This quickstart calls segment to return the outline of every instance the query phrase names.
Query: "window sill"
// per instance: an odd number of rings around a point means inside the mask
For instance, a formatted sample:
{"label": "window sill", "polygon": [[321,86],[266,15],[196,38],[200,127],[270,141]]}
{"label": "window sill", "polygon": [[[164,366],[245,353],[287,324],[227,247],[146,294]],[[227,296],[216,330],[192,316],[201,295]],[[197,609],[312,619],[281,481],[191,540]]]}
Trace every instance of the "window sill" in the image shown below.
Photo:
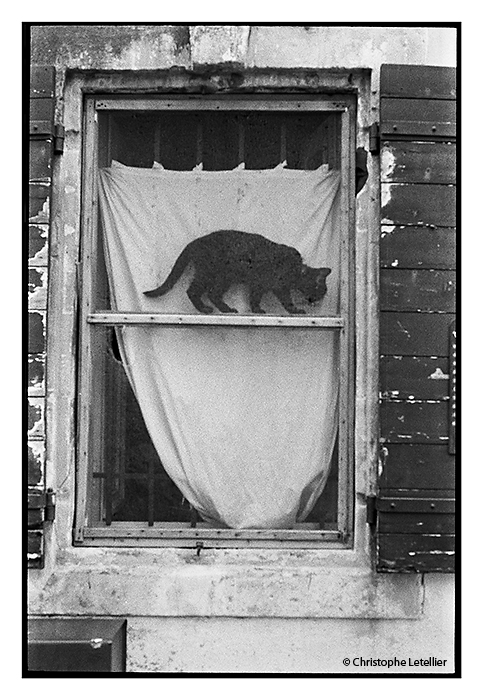
{"label": "window sill", "polygon": [[416,574],[378,575],[373,572],[370,561],[353,550],[306,549],[297,551],[284,549],[210,549],[192,550],[177,548],[130,548],[77,547],[68,549],[53,571],[31,571],[30,593],[30,613],[48,615],[99,615],[165,617],[200,617],[418,619],[421,614],[423,598],[422,577]]}

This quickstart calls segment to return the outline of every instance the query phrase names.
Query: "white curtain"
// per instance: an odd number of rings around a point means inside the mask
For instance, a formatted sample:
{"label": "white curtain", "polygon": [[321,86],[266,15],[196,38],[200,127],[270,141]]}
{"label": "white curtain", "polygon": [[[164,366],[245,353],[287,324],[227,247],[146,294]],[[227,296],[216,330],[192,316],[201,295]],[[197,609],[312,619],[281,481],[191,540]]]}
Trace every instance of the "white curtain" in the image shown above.
{"label": "white curtain", "polygon": [[[145,326],[122,328],[119,338],[125,369],[162,464],[179,489],[208,523],[235,528],[290,528],[306,518],[325,485],[337,431],[338,377],[338,336],[336,330],[206,327],[173,328]],[[142,293],[157,286],[165,279],[183,248],[193,239],[219,229],[234,229],[261,234],[270,239],[296,247],[311,267],[332,267],[326,296],[311,313],[337,315],[339,292],[339,174],[323,167],[313,171],[278,169],[259,171],[173,171],[127,167],[115,162],[100,171],[100,202],[112,308],[120,311],[197,313],[185,293],[191,273],[189,268],[171,291],[159,298],[147,298]],[[224,296],[228,304],[249,313],[246,290],[236,287]],[[266,295],[261,303],[269,313],[286,314],[273,295]]]}

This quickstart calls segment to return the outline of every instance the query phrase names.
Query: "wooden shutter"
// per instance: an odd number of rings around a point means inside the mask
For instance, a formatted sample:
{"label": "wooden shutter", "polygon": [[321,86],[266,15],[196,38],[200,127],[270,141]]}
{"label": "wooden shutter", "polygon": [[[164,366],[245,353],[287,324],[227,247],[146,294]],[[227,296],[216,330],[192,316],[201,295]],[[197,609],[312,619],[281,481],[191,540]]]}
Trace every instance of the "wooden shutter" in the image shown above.
{"label": "wooden shutter", "polygon": [[381,194],[382,220],[380,255],[380,378],[381,467],[377,501],[377,570],[383,572],[403,572],[454,571],[455,517],[454,511],[455,457],[453,453],[454,401],[450,401],[451,381],[450,350],[454,349],[456,206],[455,152],[456,78],[455,69],[429,66],[385,65],[381,67]]}
{"label": "wooden shutter", "polygon": [[28,450],[27,467],[28,501],[28,563],[30,567],[39,568],[43,567],[43,532],[44,520],[51,517],[52,495],[45,490],[45,425],[44,420],[45,390],[46,330],[48,263],[48,243],[50,220],[49,207],[51,191],[52,164],[54,148],[54,101],[55,69],[50,66],[31,66],[30,87],[29,195],[28,239],[29,243],[28,280],[29,287],[28,304],[28,334],[27,338],[28,364]]}

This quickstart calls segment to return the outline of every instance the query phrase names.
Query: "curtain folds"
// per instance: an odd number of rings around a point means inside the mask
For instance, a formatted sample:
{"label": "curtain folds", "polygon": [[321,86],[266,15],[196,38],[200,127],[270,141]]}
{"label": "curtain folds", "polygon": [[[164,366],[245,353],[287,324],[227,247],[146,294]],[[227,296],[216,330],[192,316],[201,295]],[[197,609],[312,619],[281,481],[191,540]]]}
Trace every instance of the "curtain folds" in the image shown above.
{"label": "curtain folds", "polygon": [[[306,518],[326,483],[336,436],[338,419],[338,333],[330,330],[209,327],[144,327],[124,327],[118,334],[123,364],[162,464],[183,494],[207,522],[232,528],[290,528]],[[190,273],[189,268],[168,295],[151,299],[142,293],[159,285],[166,277],[184,246],[195,238],[218,229],[236,229],[260,234],[298,249],[310,267],[332,267],[327,294],[311,313],[325,315],[338,314],[339,282],[339,173],[322,167],[312,171],[289,170],[173,171],[128,167],[115,163],[100,171],[100,206],[112,308],[120,311],[197,313],[185,293]],[[228,304],[248,314],[246,289],[234,287],[225,297]],[[268,294],[261,302],[268,313],[286,314],[275,298]]]}

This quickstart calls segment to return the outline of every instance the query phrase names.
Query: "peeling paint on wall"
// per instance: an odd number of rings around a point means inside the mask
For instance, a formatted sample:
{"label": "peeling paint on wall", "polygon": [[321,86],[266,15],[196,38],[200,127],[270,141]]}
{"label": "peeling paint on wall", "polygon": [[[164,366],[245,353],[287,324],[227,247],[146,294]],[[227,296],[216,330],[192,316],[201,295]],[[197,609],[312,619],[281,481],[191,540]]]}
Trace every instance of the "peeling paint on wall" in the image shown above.
{"label": "peeling paint on wall", "polygon": [[37,355],[30,354],[28,357],[28,362],[27,366],[28,372],[28,396],[41,396],[45,395],[44,373],[45,359],[45,354],[35,354]]}
{"label": "peeling paint on wall", "polygon": [[28,436],[31,438],[44,437],[45,428],[44,427],[44,417],[45,399],[38,397],[28,397],[27,424]]}
{"label": "peeling paint on wall", "polygon": [[433,373],[429,375],[428,379],[437,380],[449,380],[450,376],[449,374],[443,372],[441,368],[438,367]]}
{"label": "peeling paint on wall", "polygon": [[43,480],[45,453],[45,448],[43,440],[32,440],[28,443],[27,450],[27,461],[28,485],[33,486],[42,486]]}
{"label": "peeling paint on wall", "polygon": [[29,223],[48,224],[50,219],[50,208],[49,204],[50,194],[50,185],[31,185],[31,193],[29,199],[30,208],[29,217]]}
{"label": "peeling paint on wall", "polygon": [[[387,183],[381,183],[381,205],[382,209],[388,206],[391,200],[391,184]],[[382,224],[393,224],[394,222],[386,218],[382,218]]]}
{"label": "peeling paint on wall", "polygon": [[381,151],[381,180],[391,180],[395,170],[396,164],[396,159],[392,150],[390,146],[385,146]]}
{"label": "peeling paint on wall", "polygon": [[28,295],[28,309],[46,309],[47,305],[47,285],[48,277],[47,268],[30,267],[29,270]]}
{"label": "peeling paint on wall", "polygon": [[48,224],[29,225],[29,265],[36,266],[45,266],[48,262]]}

